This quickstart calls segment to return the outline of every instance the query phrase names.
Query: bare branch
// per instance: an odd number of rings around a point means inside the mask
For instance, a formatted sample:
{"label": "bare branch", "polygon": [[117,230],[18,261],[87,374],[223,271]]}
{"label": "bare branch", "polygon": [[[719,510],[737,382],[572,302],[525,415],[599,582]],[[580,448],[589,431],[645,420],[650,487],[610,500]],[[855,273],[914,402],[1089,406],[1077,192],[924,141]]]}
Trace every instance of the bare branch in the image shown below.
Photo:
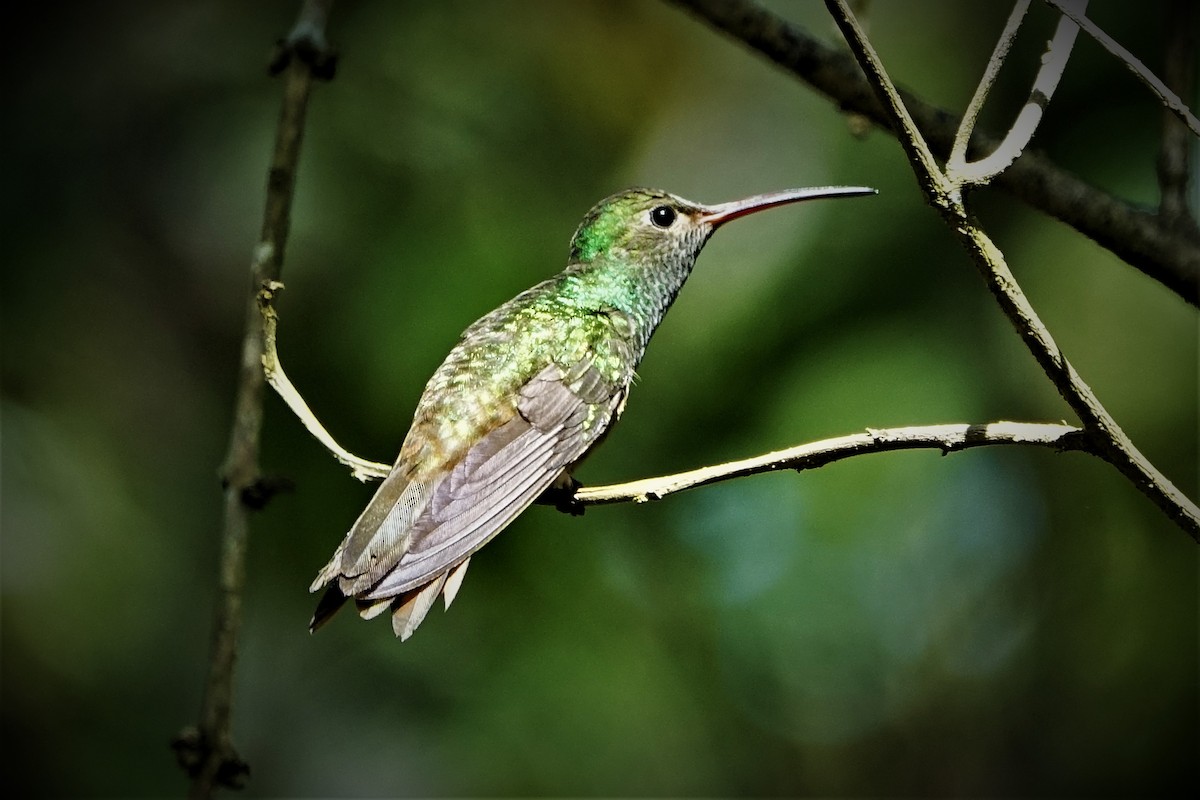
{"label": "bare branch", "polygon": [[[893,85],[883,70],[882,62],[872,53],[870,58],[858,57],[862,67],[874,80],[869,81],[871,86],[878,86],[887,97],[887,109],[893,116],[892,124],[895,128],[912,134],[898,137],[900,143],[913,166],[916,176],[927,194],[935,203],[944,204],[952,201],[951,192],[955,191],[938,165],[934,156]],[[870,47],[849,8],[844,2],[838,5],[845,12],[845,18],[835,17],[850,49],[856,56],[860,56],[862,47]],[[842,25],[843,19],[853,20],[858,36],[848,35]]]}
{"label": "bare branch", "polygon": [[1082,430],[1068,425],[1025,423],[1001,421],[985,424],[948,424],[875,430],[814,442],[752,458],[706,467],[682,473],[613,485],[578,489],[574,500],[586,505],[625,502],[645,503],[685,490],[734,478],[787,469],[802,470],[818,468],[853,456],[910,449],[937,449],[945,454],[973,447],[995,445],[1031,445],[1049,447],[1060,451],[1087,449],[1087,440]]}
{"label": "bare branch", "polygon": [[[1200,238],[1166,224],[1155,214],[1142,211],[1068,173],[1040,154],[1027,151],[992,183],[1081,232],[1194,305],[1200,305]],[[841,109],[860,114],[891,130],[891,122],[853,58],[749,0],[671,0],[780,65],[835,102]],[[902,90],[902,99],[935,155],[948,155],[961,121],[958,117]],[[973,152],[992,152],[999,140],[976,129],[969,150]]]}
{"label": "bare branch", "polygon": [[172,743],[180,763],[192,779],[189,797],[208,799],[219,786],[239,788],[249,769],[233,748],[231,729],[234,670],[241,613],[250,512],[266,501],[258,465],[262,416],[263,373],[261,362],[263,339],[257,300],[258,287],[276,282],[280,276],[306,112],[314,77],[331,77],[334,61],[325,44],[323,25],[331,0],[307,0],[302,6],[299,21],[273,61],[271,70],[284,72],[283,101],[269,173],[261,236],[251,263],[251,289],[247,303],[240,369],[228,454],[220,471],[224,490],[224,510],[217,601],[214,613],[212,648],[198,725],[181,732]]}
{"label": "bare branch", "polygon": [[1062,397],[1079,416],[1097,454],[1109,461],[1193,538],[1200,540],[1200,508],[1183,494],[1140,453],[1068,361],[1028,301],[1008,267],[1001,252],[967,213],[959,192],[939,192],[937,187],[945,185],[945,179],[922,153],[927,147],[872,46],[866,39],[844,0],[825,0],[830,11],[890,117],[928,199],[973,258],[991,293]]}
{"label": "bare branch", "polygon": [[[1160,193],[1159,214],[1168,225],[1200,237],[1200,226],[1193,212],[1189,196],[1192,150],[1195,140],[1184,123],[1168,110],[1164,110],[1160,149],[1157,165]],[[1181,97],[1194,97],[1196,77],[1196,46],[1200,24],[1200,7],[1192,0],[1173,0],[1168,7],[1166,17],[1166,44],[1163,70],[1165,83]]]}

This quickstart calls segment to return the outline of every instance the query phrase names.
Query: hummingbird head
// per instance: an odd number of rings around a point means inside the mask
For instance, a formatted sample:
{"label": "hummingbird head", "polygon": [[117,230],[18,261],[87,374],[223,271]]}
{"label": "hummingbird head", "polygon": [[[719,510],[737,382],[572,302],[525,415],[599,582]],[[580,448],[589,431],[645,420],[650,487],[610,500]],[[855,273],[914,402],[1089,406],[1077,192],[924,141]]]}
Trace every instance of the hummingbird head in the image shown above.
{"label": "hummingbird head", "polygon": [[633,314],[642,323],[642,348],[690,274],[699,253],[713,232],[726,222],[766,208],[816,198],[874,194],[876,190],[863,187],[821,187],[774,192],[718,205],[702,205],[660,190],[633,188],[608,197],[590,210],[572,238],[569,267],[563,275],[572,275],[590,285],[590,301],[601,306],[612,306]]}
{"label": "hummingbird head", "polygon": [[572,237],[570,263],[587,264],[599,259],[613,259],[621,262],[680,268],[689,271],[700,251],[714,231],[725,222],[768,208],[810,199],[875,194],[876,190],[864,187],[819,187],[788,190],[753,196],[745,199],[711,206],[693,202],[661,190],[638,188],[625,190],[603,200],[590,210]]}

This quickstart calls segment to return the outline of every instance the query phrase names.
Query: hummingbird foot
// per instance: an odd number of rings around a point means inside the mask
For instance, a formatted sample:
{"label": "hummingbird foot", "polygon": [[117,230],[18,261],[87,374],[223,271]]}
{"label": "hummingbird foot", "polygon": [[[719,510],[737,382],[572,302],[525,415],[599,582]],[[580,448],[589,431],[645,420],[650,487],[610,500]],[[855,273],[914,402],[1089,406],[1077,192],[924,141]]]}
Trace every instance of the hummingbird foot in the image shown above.
{"label": "hummingbird foot", "polygon": [[585,505],[575,497],[577,492],[582,486],[581,482],[565,471],[533,502],[538,504],[554,506],[558,511],[575,516],[584,515]]}

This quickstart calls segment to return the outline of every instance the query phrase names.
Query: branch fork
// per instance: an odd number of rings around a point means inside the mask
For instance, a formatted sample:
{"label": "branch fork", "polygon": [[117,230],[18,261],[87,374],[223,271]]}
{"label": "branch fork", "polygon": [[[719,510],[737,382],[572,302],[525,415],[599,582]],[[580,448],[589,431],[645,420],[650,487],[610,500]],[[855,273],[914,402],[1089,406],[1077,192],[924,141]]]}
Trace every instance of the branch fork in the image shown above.
{"label": "branch fork", "polygon": [[[965,149],[975,119],[1028,3],[1018,1],[958,133],[946,171],[941,169],[846,0],[826,0],[826,5],[860,65],[892,125],[930,205],[936,208],[970,255],[994,298],[1056,389],[1080,419],[1091,444],[1087,449],[1109,462],[1195,540],[1200,541],[1200,508],[1168,480],[1136,447],[1071,364],[1029,302],[1000,251],[966,209],[961,189],[966,185],[990,181],[1018,157],[1035,130],[1040,111],[1031,118],[1023,111],[997,152],[974,164],[965,164]],[[1047,102],[1063,71],[1079,23],[1067,16],[1068,10],[1081,19],[1086,0],[1063,1],[1064,13],[1031,92],[1031,103],[1041,106]]]}

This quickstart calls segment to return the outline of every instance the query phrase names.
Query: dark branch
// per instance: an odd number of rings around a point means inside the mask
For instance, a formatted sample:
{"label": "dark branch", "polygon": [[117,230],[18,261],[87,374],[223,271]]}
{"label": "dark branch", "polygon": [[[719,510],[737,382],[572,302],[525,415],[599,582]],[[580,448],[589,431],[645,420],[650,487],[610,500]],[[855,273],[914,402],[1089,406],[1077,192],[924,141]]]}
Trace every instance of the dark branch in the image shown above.
{"label": "dark branch", "polygon": [[[1200,305],[1200,237],[1175,227],[1155,214],[1138,209],[1072,175],[1039,154],[1027,152],[994,181],[1015,196],[1081,232],[1194,305]],[[865,116],[891,132],[886,113],[876,99],[852,56],[816,39],[797,26],[747,0],[671,0],[718,29],[724,31],[786,69],[835,102],[841,109]],[[916,124],[935,154],[944,159],[949,153],[961,119],[914,96],[910,91],[900,93]],[[996,149],[1000,139],[977,130],[971,139],[970,153],[990,153]]]}
{"label": "dark branch", "polygon": [[[1185,233],[1200,235],[1195,218],[1190,207],[1188,194],[1192,135],[1187,126],[1168,110],[1164,110],[1160,150],[1157,166],[1161,195],[1159,213],[1165,223]],[[1167,43],[1163,67],[1164,81],[1171,90],[1183,99],[1193,97],[1195,88],[1196,52],[1197,30],[1200,26],[1200,12],[1193,0],[1173,0],[1167,11]]]}
{"label": "dark branch", "polygon": [[259,286],[277,281],[281,272],[308,100],[315,78],[332,76],[334,59],[325,42],[324,23],[331,0],[306,0],[294,28],[272,60],[272,69],[284,75],[284,94],[268,181],[261,237],[252,260],[235,406],[227,455],[221,468],[224,508],[217,599],[214,617],[210,660],[198,725],[185,729],[172,743],[179,763],[191,778],[190,798],[210,798],[218,787],[239,788],[250,769],[233,748],[231,729],[233,678],[240,622],[250,513],[264,504],[282,485],[258,474],[264,378],[261,361],[264,343],[257,301]]}

